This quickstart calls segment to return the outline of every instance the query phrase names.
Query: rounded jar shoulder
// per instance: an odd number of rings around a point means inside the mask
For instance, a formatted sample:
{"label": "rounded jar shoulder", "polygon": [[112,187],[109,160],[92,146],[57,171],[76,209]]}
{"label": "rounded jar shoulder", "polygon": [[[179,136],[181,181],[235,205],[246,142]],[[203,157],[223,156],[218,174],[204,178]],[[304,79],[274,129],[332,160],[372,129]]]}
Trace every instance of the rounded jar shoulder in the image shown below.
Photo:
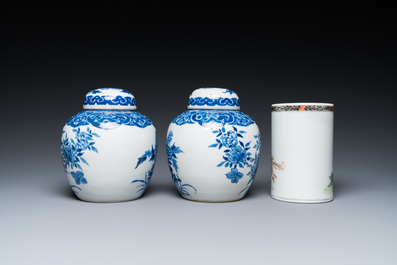
{"label": "rounded jar shoulder", "polygon": [[139,112],[133,111],[107,110],[88,110],[77,113],[73,116],[66,122],[65,126],[77,127],[80,126],[91,125],[98,128],[108,130],[112,130],[117,128],[121,125],[132,126],[141,128],[145,128],[149,126],[154,126],[152,121],[147,117]]}
{"label": "rounded jar shoulder", "polygon": [[240,111],[232,110],[189,110],[179,115],[173,120],[171,124],[179,125],[192,124],[197,124],[202,126],[209,123],[219,123],[225,125],[233,125],[245,127],[256,124],[254,120],[248,115]]}

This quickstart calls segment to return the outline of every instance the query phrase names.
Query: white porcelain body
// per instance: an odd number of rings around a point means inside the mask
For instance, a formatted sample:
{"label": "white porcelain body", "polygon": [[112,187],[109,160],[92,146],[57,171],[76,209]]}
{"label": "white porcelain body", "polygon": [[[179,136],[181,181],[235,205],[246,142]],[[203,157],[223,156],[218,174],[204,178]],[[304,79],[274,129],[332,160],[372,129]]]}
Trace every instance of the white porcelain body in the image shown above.
{"label": "white porcelain body", "polygon": [[272,165],[271,197],[278,200],[291,202],[312,203],[326,202],[333,200],[333,124],[334,118],[333,105],[325,103],[289,103],[287,104],[276,104],[272,105],[273,109],[271,116],[271,143]]}
{"label": "white porcelain body", "polygon": [[[169,126],[167,134],[167,150],[170,169],[176,186],[183,197],[190,200],[208,202],[225,202],[238,200],[244,197],[252,183],[256,173],[260,152],[260,134],[258,126],[249,116],[239,111],[227,110],[189,110],[176,117]],[[235,162],[240,161],[240,163],[228,163],[225,158]],[[222,145],[226,141],[230,142]]]}
{"label": "white porcelain body", "polygon": [[80,200],[95,202],[113,202],[134,200],[141,196],[149,183],[154,167],[157,149],[156,132],[155,128],[149,119],[143,115],[134,111],[100,110],[82,111],[71,118],[63,128],[61,143],[61,149],[65,171],[72,189]]}

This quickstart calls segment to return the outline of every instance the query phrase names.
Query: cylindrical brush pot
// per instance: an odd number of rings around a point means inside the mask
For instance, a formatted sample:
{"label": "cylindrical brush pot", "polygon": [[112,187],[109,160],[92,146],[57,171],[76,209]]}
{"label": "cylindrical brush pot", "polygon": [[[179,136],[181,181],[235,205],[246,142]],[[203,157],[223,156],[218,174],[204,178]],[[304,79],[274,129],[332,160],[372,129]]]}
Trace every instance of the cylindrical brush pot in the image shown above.
{"label": "cylindrical brush pot", "polygon": [[286,103],[284,104],[273,104],[271,116],[271,157],[272,161],[271,180],[271,197],[277,200],[290,202],[305,203],[317,203],[333,201],[333,137],[334,105],[327,103]]}

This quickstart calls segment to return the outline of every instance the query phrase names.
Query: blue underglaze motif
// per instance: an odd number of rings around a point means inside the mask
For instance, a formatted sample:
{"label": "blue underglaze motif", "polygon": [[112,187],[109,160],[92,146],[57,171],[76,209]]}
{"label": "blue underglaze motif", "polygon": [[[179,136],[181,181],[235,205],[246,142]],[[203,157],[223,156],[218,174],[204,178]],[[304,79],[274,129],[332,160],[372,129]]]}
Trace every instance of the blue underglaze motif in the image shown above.
{"label": "blue underglaze motif", "polygon": [[227,89],[222,93],[229,93],[231,95],[235,94],[235,92],[229,89]]}
{"label": "blue underglaze motif", "polygon": [[137,186],[138,190],[139,188],[138,193],[143,193],[146,189],[149,184],[149,183],[151,179],[152,173],[153,175],[154,167],[155,165],[153,164],[152,168],[147,172],[145,172],[145,179],[143,180],[140,179],[132,181],[132,183],[142,183]]}
{"label": "blue underglaze motif", "polygon": [[202,125],[205,123],[211,122],[215,122],[219,123],[223,125],[236,125],[246,127],[250,125],[255,123],[253,119],[249,116],[239,111],[227,110],[189,110],[177,116],[172,122],[177,125],[192,124],[199,123],[197,124]]}
{"label": "blue underglaze motif", "polygon": [[[136,102],[135,98],[126,96],[121,96],[119,95],[113,98],[109,98],[108,96],[101,96],[97,95],[93,96],[89,95],[84,98],[84,105],[111,105],[132,106],[136,106]],[[93,91],[97,93],[99,92]]]}
{"label": "blue underglaze motif", "polygon": [[[81,163],[89,165],[87,161],[82,157],[86,151],[93,151],[99,153],[95,146],[95,141],[94,137],[100,137],[98,134],[94,133],[87,127],[85,132],[79,129],[81,128],[73,129],[73,131],[75,134],[74,138],[69,138],[65,131],[62,132],[61,149],[61,154],[64,168],[65,172],[71,175],[75,181],[76,185],[87,184],[87,181],[82,170]],[[72,185],[72,188],[77,186]]]}
{"label": "blue underglaze motif", "polygon": [[193,98],[189,98],[188,105],[191,106],[231,106],[236,107],[240,106],[240,102],[238,98],[216,98],[216,99],[205,97],[191,97]]}
{"label": "blue underglaze motif", "polygon": [[168,162],[169,166],[172,176],[174,182],[178,190],[183,197],[186,197],[191,198],[190,190],[193,190],[195,194],[197,191],[192,185],[188,184],[182,184],[182,180],[180,179],[178,175],[177,154],[183,153],[183,151],[173,143],[171,146],[171,144],[173,136],[173,132],[171,130],[168,134],[166,142],[166,149],[168,157]]}
{"label": "blue underglaze motif", "polygon": [[156,139],[155,146],[148,150],[140,157],[138,159],[135,169],[137,169],[143,162],[148,161],[153,161],[153,165],[149,171],[145,172],[145,179],[143,180],[135,180],[131,182],[134,183],[142,183],[137,186],[138,189],[139,187],[138,193],[143,193],[146,189],[151,179],[154,170],[156,157],[157,153],[157,136],[156,134]]}
{"label": "blue underglaze motif", "polygon": [[261,148],[261,143],[260,134],[256,134],[258,135],[254,135],[254,137],[256,142],[253,147],[255,151],[254,157],[252,161],[252,163],[247,163],[247,165],[250,169],[250,170],[247,174],[250,178],[246,185],[246,187],[241,191],[240,191],[239,195],[241,194],[245,195],[246,194],[254,179],[256,175],[258,167],[260,154]]}
{"label": "blue underglaze motif", "polygon": [[144,128],[153,124],[151,120],[145,116],[137,112],[133,111],[109,110],[88,110],[79,113],[71,117],[65,124],[71,126],[76,127],[90,124],[97,128],[109,130],[114,129],[121,125],[134,126]]}
{"label": "blue underglaze motif", "polygon": [[[243,139],[246,132],[242,130],[238,130],[235,126],[232,126],[232,130],[228,130],[224,127],[218,130],[214,130],[213,132],[216,136],[215,143],[208,147],[213,148],[224,149],[223,160],[216,166],[230,168],[230,172],[225,174],[227,179],[230,179],[231,183],[238,183],[239,181],[244,175],[243,173],[239,172],[239,168],[250,167],[251,170],[247,173],[247,176],[251,176],[246,188],[242,191],[240,193],[248,189],[249,186],[252,182],[256,172],[258,164],[260,148],[260,138],[259,134],[254,136],[256,143],[253,147],[251,147],[251,142],[244,143]],[[253,155],[251,152],[252,148],[255,152]]]}
{"label": "blue underglaze motif", "polygon": [[89,92],[92,94],[98,94],[102,93],[102,91],[98,89],[93,91]]}
{"label": "blue underglaze motif", "polygon": [[[229,89],[221,88],[222,89],[226,91],[222,92],[223,93],[229,93],[230,95],[237,94],[235,92]],[[200,88],[203,89],[214,89],[214,87],[202,87],[204,88]]]}

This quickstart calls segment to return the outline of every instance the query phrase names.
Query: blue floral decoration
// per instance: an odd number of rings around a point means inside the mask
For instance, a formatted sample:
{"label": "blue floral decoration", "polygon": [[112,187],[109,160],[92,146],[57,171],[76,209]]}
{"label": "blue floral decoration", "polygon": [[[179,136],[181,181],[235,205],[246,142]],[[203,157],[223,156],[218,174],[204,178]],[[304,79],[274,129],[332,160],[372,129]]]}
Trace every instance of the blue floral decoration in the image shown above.
{"label": "blue floral decoration", "polygon": [[241,192],[240,190],[239,196],[242,192],[245,195],[253,181],[256,175],[258,167],[260,154],[261,148],[261,143],[260,134],[256,134],[258,135],[254,135],[254,137],[256,141],[255,145],[253,147],[255,151],[254,158],[252,161],[252,163],[248,163],[247,165],[250,169],[250,170],[247,174],[250,178],[246,185],[246,186]]}
{"label": "blue floral decoration", "polygon": [[253,119],[249,116],[239,111],[225,110],[189,110],[177,116],[172,122],[177,125],[192,124],[196,123],[200,125],[211,122],[215,122],[219,123],[223,125],[236,125],[246,127],[250,125],[255,123]]}
{"label": "blue floral decoration", "polygon": [[149,184],[150,181],[154,170],[154,165],[155,167],[154,163],[152,167],[148,172],[145,172],[145,179],[143,180],[140,179],[132,181],[132,183],[142,183],[138,185],[137,188],[139,188],[138,193],[143,193],[146,189]]}
{"label": "blue floral decoration", "polygon": [[[231,179],[231,183],[238,183],[240,179],[245,175],[237,170],[240,168],[249,167],[250,171],[246,175],[251,177],[247,184],[247,187],[238,194],[247,191],[255,176],[258,164],[260,152],[260,146],[261,146],[259,134],[255,135],[256,143],[253,147],[251,147],[251,142],[244,143],[243,139],[246,132],[242,130],[238,130],[235,126],[232,126],[232,130],[228,130],[224,127],[218,130],[214,130],[213,132],[216,136],[215,143],[209,146],[211,148],[216,148],[224,150],[223,160],[216,166],[230,168],[230,172],[226,174],[227,179]],[[252,148],[256,151],[254,155],[250,152],[251,148]]]}
{"label": "blue floral decoration", "polygon": [[235,126],[232,126],[232,130],[226,130],[224,126],[220,129],[212,132],[216,134],[216,142],[208,147],[212,148],[225,149],[223,157],[224,160],[217,165],[219,167],[223,166],[231,168],[231,171],[226,175],[229,180],[230,178],[232,183],[236,183],[240,180],[243,175],[238,173],[237,167],[243,168],[252,160],[250,151],[250,142],[244,144],[241,140],[246,132],[242,130],[239,131]]}
{"label": "blue floral decoration", "polygon": [[133,111],[95,110],[88,110],[79,113],[71,117],[65,124],[74,127],[82,126],[91,124],[95,127],[108,130],[114,129],[121,125],[131,126],[135,126],[140,128],[144,128],[148,126],[153,125],[152,121],[147,117],[137,112]]}
{"label": "blue floral decoration", "polygon": [[155,162],[157,154],[157,136],[156,134],[156,139],[155,146],[148,150],[140,157],[138,159],[135,169],[137,169],[143,162],[148,161],[153,161],[153,165],[149,171],[145,173],[145,179],[143,180],[135,180],[131,182],[134,183],[142,183],[137,186],[138,189],[139,187],[138,193],[143,193],[146,189],[151,179],[154,170]]}
{"label": "blue floral decoration", "polygon": [[[87,161],[82,157],[86,151],[93,151],[98,153],[95,143],[94,137],[100,137],[100,136],[87,127],[85,131],[81,131],[80,128],[75,129],[71,130],[75,133],[74,139],[69,137],[65,131],[62,132],[63,138],[61,141],[61,154],[64,168],[65,172],[70,174],[74,178],[76,185],[87,184],[87,181],[84,177],[80,163],[85,163],[83,164],[89,165]],[[77,172],[72,170],[77,169]]]}
{"label": "blue floral decoration", "polygon": [[238,183],[238,181],[242,178],[244,174],[240,172],[236,169],[232,168],[230,172],[226,174],[227,178],[231,180],[232,183]]}
{"label": "blue floral decoration", "polygon": [[169,166],[172,176],[174,182],[178,190],[183,197],[191,197],[190,190],[190,189],[197,193],[197,191],[192,185],[188,184],[182,184],[182,180],[180,179],[178,175],[177,154],[183,153],[183,151],[179,148],[181,147],[176,146],[175,143],[171,144],[173,136],[173,132],[171,130],[168,134],[166,142],[166,149],[168,158],[168,162]]}
{"label": "blue floral decoration", "polygon": [[81,171],[77,171],[75,172],[71,172],[71,176],[74,178],[77,185],[83,184],[87,184],[87,180],[84,177],[84,173]]}
{"label": "blue floral decoration", "polygon": [[62,141],[61,139],[61,154],[65,171],[69,166],[71,169],[76,168],[81,169],[80,162],[84,163],[88,165],[87,161],[83,157],[84,151],[89,150],[98,153],[98,151],[95,146],[95,142],[93,137],[100,137],[98,134],[94,133],[87,127],[85,132],[81,131],[80,128],[74,129],[73,128],[73,132],[75,132],[75,140],[68,137],[65,131],[62,133],[66,135]]}

